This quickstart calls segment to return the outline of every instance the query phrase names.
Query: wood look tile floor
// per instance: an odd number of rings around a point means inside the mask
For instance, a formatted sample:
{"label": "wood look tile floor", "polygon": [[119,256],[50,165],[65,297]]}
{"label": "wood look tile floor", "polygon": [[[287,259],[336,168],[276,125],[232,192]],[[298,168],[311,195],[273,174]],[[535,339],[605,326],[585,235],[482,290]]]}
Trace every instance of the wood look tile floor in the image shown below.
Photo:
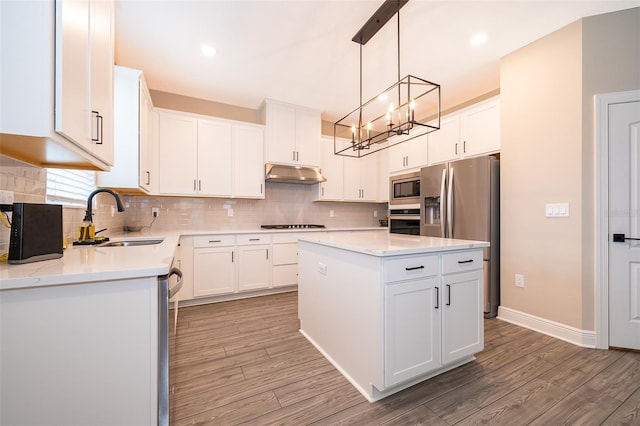
{"label": "wood look tile floor", "polygon": [[454,425],[483,424],[516,425],[640,425],[640,353],[586,349],[495,319],[485,320],[485,347],[475,361],[436,377],[375,403],[369,403],[298,331],[297,292],[190,307],[180,308],[177,329],[170,337],[171,356],[170,377],[174,392],[171,396],[171,424],[176,426],[193,424],[222,425]]}

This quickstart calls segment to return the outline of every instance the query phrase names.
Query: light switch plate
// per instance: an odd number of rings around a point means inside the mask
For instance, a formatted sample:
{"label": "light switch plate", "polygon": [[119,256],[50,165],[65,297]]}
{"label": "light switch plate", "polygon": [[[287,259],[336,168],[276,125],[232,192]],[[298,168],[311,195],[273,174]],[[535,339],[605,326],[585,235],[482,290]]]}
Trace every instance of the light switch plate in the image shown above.
{"label": "light switch plate", "polygon": [[545,217],[569,217],[569,203],[555,203],[551,204],[545,204]]}

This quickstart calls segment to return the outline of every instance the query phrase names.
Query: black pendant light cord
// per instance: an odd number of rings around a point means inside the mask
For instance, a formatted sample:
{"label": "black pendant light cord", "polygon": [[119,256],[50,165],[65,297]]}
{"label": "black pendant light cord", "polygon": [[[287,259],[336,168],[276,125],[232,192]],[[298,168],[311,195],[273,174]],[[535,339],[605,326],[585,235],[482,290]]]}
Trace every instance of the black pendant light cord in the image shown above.
{"label": "black pendant light cord", "polygon": [[[398,0],[397,3],[397,50],[398,54],[397,69],[397,81],[400,81],[401,76],[400,67],[400,9],[401,5],[400,4],[400,0]],[[398,108],[400,108],[401,102],[401,92],[402,91],[398,90]]]}

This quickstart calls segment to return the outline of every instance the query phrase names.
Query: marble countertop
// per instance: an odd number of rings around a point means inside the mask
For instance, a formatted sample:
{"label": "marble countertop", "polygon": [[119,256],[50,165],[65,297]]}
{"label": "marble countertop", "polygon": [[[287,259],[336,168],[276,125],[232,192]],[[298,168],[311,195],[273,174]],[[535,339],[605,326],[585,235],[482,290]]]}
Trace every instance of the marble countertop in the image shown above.
{"label": "marble countertop", "polygon": [[489,242],[430,237],[376,232],[342,232],[338,233],[314,234],[305,234],[298,239],[303,241],[380,257],[429,253],[435,253],[449,251],[489,247]]}
{"label": "marble countertop", "polygon": [[259,229],[225,230],[202,229],[198,230],[178,230],[146,229],[140,232],[124,233],[109,233],[110,241],[158,238],[164,238],[161,244],[119,247],[79,246],[69,245],[62,258],[19,265],[0,264],[0,291],[23,288],[72,284],[88,282],[139,278],[164,275],[168,273],[181,236],[267,233],[272,234],[291,233],[328,234],[335,233],[330,231],[368,231],[373,234],[386,234],[386,228],[336,228],[314,229],[266,230]]}

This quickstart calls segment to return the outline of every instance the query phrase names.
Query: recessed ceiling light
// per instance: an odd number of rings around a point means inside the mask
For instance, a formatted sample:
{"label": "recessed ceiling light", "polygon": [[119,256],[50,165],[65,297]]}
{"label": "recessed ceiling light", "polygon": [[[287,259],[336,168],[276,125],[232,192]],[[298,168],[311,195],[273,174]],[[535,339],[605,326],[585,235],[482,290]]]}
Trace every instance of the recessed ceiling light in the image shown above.
{"label": "recessed ceiling light", "polygon": [[486,42],[488,38],[487,34],[483,33],[478,33],[471,38],[470,43],[473,46],[480,46],[486,43]]}
{"label": "recessed ceiling light", "polygon": [[212,57],[216,55],[216,49],[212,46],[207,44],[203,44],[201,47],[201,51],[203,55],[210,57]]}

